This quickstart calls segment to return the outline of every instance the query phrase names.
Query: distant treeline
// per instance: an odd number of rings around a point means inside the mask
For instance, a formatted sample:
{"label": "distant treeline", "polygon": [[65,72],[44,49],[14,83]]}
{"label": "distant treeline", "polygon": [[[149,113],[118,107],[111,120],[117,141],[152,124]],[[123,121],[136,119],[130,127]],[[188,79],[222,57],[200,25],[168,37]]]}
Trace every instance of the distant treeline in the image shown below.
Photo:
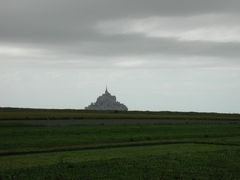
{"label": "distant treeline", "polygon": [[70,119],[163,119],[168,120],[166,119],[193,120],[240,120],[240,114],[215,113],[191,112],[181,112],[159,111],[97,111],[87,110],[65,109],[42,109],[20,108],[0,108],[0,120],[47,120]]}

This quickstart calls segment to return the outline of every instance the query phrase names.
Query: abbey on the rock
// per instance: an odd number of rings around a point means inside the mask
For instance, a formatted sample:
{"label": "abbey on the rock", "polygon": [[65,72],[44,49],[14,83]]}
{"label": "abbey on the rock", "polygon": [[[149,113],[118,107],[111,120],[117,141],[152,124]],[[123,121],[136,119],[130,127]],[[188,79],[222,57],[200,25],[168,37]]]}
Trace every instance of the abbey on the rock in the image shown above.
{"label": "abbey on the rock", "polygon": [[125,105],[120,103],[121,102],[116,101],[116,96],[112,96],[108,91],[106,87],[105,93],[98,97],[96,102],[94,103],[92,103],[84,109],[89,110],[111,110],[124,111],[128,111],[127,105],[126,107]]}

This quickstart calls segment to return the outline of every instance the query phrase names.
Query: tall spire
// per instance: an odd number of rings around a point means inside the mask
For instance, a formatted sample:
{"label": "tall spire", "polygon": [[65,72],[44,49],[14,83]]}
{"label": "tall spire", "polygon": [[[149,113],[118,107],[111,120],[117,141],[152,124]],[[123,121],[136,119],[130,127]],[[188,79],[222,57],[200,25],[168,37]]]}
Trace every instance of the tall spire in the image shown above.
{"label": "tall spire", "polygon": [[107,87],[107,84],[106,87],[105,94],[109,94]]}

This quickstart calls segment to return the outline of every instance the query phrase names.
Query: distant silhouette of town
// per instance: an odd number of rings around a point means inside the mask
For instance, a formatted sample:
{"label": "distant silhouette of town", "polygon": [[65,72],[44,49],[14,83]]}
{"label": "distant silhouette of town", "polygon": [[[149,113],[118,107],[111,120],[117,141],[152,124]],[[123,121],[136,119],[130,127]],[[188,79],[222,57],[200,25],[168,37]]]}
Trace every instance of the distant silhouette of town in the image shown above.
{"label": "distant silhouette of town", "polygon": [[127,106],[121,103],[116,100],[116,96],[111,95],[108,91],[107,86],[105,92],[105,93],[98,97],[96,102],[94,103],[92,103],[88,106],[84,108],[87,110],[111,110],[124,111],[128,111],[128,110]]}

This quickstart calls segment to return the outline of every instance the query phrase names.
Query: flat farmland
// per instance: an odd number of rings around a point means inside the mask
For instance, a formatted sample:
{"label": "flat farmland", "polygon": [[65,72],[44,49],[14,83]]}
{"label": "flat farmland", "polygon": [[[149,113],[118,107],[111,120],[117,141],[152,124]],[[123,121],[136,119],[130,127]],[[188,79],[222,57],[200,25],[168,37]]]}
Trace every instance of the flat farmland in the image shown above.
{"label": "flat farmland", "polygon": [[239,122],[240,120],[240,114],[213,113],[209,113],[185,112],[180,112],[158,111],[94,111],[84,110],[62,109],[35,109],[13,108],[0,108],[0,121],[13,120],[89,120],[96,120],[100,119],[111,120],[159,120],[181,120],[188,121],[192,120],[209,121],[215,121],[222,122],[220,121]]}
{"label": "flat farmland", "polygon": [[9,124],[0,124],[0,177],[3,179],[240,179],[240,124],[185,124],[153,125],[69,125],[62,126],[54,125],[49,126],[41,125]]}

